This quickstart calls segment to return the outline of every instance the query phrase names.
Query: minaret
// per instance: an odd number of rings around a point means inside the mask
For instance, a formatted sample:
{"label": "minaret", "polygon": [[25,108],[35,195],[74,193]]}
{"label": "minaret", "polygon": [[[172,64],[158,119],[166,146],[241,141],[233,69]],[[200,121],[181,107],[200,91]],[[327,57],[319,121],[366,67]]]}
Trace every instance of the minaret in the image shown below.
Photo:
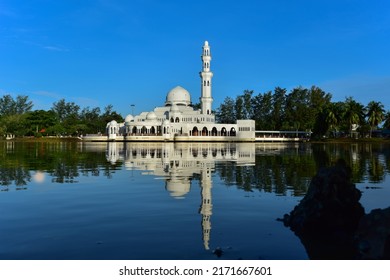
{"label": "minaret", "polygon": [[201,113],[203,114],[207,114],[207,115],[211,114],[212,104],[213,101],[211,91],[213,73],[210,70],[210,65],[211,57],[210,48],[208,42],[209,41],[205,41],[203,48],[203,52],[201,57],[202,59],[202,72],[200,72],[201,82],[201,99],[200,97],[201,105]]}
{"label": "minaret", "polygon": [[212,189],[211,177],[211,173],[209,168],[207,168],[202,170],[201,175],[201,197],[202,201],[199,212],[202,216],[202,227],[204,247],[207,250],[209,250],[209,245],[211,229],[212,204],[211,187]]}

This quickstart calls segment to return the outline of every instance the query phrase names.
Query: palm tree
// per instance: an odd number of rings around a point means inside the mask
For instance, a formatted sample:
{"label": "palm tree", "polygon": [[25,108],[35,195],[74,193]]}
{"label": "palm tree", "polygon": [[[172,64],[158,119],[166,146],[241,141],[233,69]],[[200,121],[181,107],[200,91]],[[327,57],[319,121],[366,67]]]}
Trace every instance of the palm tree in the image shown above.
{"label": "palm tree", "polygon": [[341,120],[342,114],[342,105],[339,101],[338,103],[331,103],[326,107],[325,112],[325,121],[329,127],[333,132],[333,135],[335,138],[336,134],[337,128]]}
{"label": "palm tree", "polygon": [[370,125],[370,139],[372,135],[372,130],[376,127],[383,121],[385,117],[385,113],[384,106],[381,102],[372,101],[367,105],[366,109],[367,113],[368,121]]}
{"label": "palm tree", "polygon": [[387,112],[384,117],[384,123],[383,127],[386,129],[390,129],[390,111],[387,111]]}
{"label": "palm tree", "polygon": [[364,106],[360,103],[356,102],[352,97],[347,97],[345,102],[344,103],[345,105],[344,112],[343,116],[345,121],[346,121],[349,126],[350,131],[350,135],[352,138],[352,131],[362,124],[364,119]]}

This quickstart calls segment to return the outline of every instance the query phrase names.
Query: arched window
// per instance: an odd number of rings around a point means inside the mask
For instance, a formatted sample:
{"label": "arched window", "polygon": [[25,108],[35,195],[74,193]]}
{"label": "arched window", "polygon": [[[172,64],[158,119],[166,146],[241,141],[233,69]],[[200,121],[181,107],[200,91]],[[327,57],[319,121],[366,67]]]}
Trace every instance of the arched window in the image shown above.
{"label": "arched window", "polygon": [[210,86],[210,81],[207,81],[207,86]]}
{"label": "arched window", "polygon": [[166,134],[166,127],[164,127],[163,130],[163,134]]}
{"label": "arched window", "polygon": [[234,127],[232,127],[230,131],[230,136],[236,136],[236,131]]}
{"label": "arched window", "polygon": [[227,131],[225,127],[224,126],[221,130],[221,136],[227,136]]}
{"label": "arched window", "polygon": [[203,84],[204,84],[205,87],[206,85],[206,81],[205,80]]}
{"label": "arched window", "polygon": [[211,133],[212,136],[217,136],[217,131],[216,127],[213,127]]}
{"label": "arched window", "polygon": [[152,126],[150,130],[151,135],[152,134],[155,134],[156,131],[154,126]]}
{"label": "arched window", "polygon": [[144,134],[148,133],[147,132],[147,130],[145,126],[144,125],[141,129],[141,133]]}
{"label": "arched window", "polygon": [[178,116],[177,118],[176,116],[175,122],[178,123],[180,121]]}
{"label": "arched window", "polygon": [[171,116],[170,122],[174,122],[173,116],[172,118]]}
{"label": "arched window", "polygon": [[198,128],[195,126],[192,130],[192,136],[198,136]]}
{"label": "arched window", "polygon": [[132,133],[135,134],[137,133],[137,128],[135,125],[132,130]]}
{"label": "arched window", "polygon": [[202,136],[208,136],[208,131],[207,127],[204,127],[202,130]]}

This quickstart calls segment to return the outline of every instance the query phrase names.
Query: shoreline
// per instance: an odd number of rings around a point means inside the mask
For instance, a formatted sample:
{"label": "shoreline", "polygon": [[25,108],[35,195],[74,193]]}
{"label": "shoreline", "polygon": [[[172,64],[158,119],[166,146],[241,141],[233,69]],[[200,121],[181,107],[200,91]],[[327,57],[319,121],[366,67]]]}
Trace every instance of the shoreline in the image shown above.
{"label": "shoreline", "polygon": [[[390,144],[390,139],[386,138],[361,138],[357,139],[347,138],[338,138],[336,139],[328,139],[314,140],[310,140],[304,143],[321,144],[354,144],[359,143],[380,144]],[[33,142],[31,143],[38,142],[86,142],[77,137],[52,137],[40,137],[39,138],[31,137],[8,139],[0,139],[0,142]],[[253,143],[264,143],[262,142],[250,142]],[[288,142],[291,143],[293,142]]]}

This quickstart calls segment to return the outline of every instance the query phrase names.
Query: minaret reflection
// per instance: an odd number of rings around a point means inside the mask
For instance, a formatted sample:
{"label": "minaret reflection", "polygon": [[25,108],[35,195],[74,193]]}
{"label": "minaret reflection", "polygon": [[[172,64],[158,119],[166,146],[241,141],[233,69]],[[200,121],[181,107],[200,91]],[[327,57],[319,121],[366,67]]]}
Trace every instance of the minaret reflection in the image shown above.
{"label": "minaret reflection", "polygon": [[191,181],[194,177],[199,179],[201,191],[201,200],[199,211],[202,217],[201,221],[203,241],[205,250],[209,250],[209,246],[211,231],[212,201],[212,173],[214,172],[216,162],[234,162],[238,165],[251,165],[255,163],[255,144],[251,143],[142,143],[114,143],[109,142],[107,148],[106,153],[107,161],[114,163],[117,161],[123,161],[127,170],[142,170],[144,175],[153,175],[165,179],[165,188],[174,199],[184,199],[186,195],[191,190]]}
{"label": "minaret reflection", "polygon": [[204,248],[209,251],[209,246],[211,227],[212,204],[211,188],[212,188],[211,174],[210,170],[206,167],[201,174],[201,196],[202,202],[200,207],[200,211],[199,211],[202,216],[202,226],[203,236]]}

